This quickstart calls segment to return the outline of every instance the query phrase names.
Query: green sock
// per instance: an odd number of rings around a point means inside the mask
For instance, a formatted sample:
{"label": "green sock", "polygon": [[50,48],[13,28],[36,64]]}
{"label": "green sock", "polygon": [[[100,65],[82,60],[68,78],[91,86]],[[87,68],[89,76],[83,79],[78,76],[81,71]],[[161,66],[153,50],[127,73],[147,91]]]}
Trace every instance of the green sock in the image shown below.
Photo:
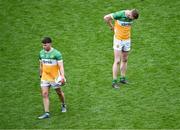
{"label": "green sock", "polygon": [[113,83],[117,83],[117,79],[113,79],[112,82]]}
{"label": "green sock", "polygon": [[125,79],[125,76],[121,76],[120,79]]}

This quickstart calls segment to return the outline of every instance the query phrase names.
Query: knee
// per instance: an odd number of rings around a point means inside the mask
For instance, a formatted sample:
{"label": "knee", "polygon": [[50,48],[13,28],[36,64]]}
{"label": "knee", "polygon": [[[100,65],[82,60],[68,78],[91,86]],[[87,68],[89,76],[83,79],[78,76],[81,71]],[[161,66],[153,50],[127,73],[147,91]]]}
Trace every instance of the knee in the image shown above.
{"label": "knee", "polygon": [[44,98],[48,98],[48,94],[49,93],[45,92],[43,93],[42,94],[43,99]]}
{"label": "knee", "polygon": [[115,59],[114,64],[120,64],[120,60],[116,60]]}
{"label": "knee", "polygon": [[125,63],[129,60],[127,58],[123,58],[122,61],[122,62],[126,62]]}
{"label": "knee", "polygon": [[56,93],[61,96],[63,95],[63,91],[61,90],[56,90]]}
{"label": "knee", "polygon": [[63,97],[64,95],[65,94],[61,91],[59,94],[58,92],[59,96]]}
{"label": "knee", "polygon": [[127,56],[123,56],[122,58],[122,62],[126,63],[128,61],[128,57]]}

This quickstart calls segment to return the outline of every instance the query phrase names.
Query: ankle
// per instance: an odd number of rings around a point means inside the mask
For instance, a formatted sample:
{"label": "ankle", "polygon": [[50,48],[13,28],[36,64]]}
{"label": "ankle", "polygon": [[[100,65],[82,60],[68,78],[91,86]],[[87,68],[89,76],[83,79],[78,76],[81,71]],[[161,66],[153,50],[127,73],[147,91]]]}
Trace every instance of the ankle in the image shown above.
{"label": "ankle", "polygon": [[125,76],[121,76],[120,79],[126,79],[126,77]]}
{"label": "ankle", "polygon": [[113,79],[112,82],[113,83],[117,83],[117,79]]}

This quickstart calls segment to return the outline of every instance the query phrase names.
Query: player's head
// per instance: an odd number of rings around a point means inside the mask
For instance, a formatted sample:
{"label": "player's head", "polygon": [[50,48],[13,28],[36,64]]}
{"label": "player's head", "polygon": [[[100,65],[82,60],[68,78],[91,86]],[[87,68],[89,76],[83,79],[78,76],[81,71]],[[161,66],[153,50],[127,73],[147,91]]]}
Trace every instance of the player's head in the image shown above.
{"label": "player's head", "polygon": [[50,37],[44,37],[42,41],[43,47],[44,50],[49,51],[51,48],[52,41]]}
{"label": "player's head", "polygon": [[136,9],[132,9],[130,12],[129,16],[128,17],[133,20],[136,19],[138,19],[139,15],[138,11]]}

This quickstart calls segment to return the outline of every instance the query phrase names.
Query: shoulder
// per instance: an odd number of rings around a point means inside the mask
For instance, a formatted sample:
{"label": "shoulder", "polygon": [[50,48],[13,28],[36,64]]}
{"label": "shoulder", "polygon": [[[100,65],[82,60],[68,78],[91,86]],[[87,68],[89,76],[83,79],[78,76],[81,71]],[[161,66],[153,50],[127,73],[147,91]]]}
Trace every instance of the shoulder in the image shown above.
{"label": "shoulder", "polygon": [[125,10],[122,10],[115,12],[110,15],[115,19],[119,19],[125,17]]}
{"label": "shoulder", "polygon": [[61,52],[55,49],[53,49],[53,53],[56,59],[58,60],[62,60],[63,59],[62,56]]}
{"label": "shoulder", "polygon": [[41,50],[39,53],[39,59],[42,59],[44,56],[44,50]]}
{"label": "shoulder", "polygon": [[44,54],[44,49],[40,51],[39,54],[39,55]]}
{"label": "shoulder", "polygon": [[53,48],[53,53],[58,54],[56,55],[61,55],[61,52],[56,49]]}
{"label": "shoulder", "polygon": [[125,13],[126,10],[121,10],[119,11],[113,12],[117,14],[121,14]]}
{"label": "shoulder", "polygon": [[43,49],[39,52],[42,53],[44,52],[44,49]]}

